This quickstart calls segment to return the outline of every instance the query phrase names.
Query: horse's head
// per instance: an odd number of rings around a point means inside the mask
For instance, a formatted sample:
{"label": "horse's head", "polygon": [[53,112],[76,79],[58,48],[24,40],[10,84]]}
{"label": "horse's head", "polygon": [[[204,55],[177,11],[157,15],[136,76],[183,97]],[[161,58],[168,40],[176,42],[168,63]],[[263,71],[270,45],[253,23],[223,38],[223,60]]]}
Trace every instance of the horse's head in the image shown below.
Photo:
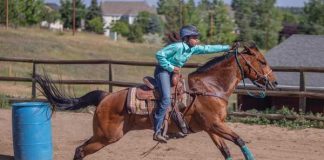
{"label": "horse's head", "polygon": [[276,77],[273,72],[270,66],[267,62],[264,56],[258,49],[255,45],[251,45],[253,46],[244,46],[244,50],[238,55],[241,59],[242,69],[244,73],[244,76],[248,78],[258,87],[262,88],[273,89],[277,86],[277,82]]}

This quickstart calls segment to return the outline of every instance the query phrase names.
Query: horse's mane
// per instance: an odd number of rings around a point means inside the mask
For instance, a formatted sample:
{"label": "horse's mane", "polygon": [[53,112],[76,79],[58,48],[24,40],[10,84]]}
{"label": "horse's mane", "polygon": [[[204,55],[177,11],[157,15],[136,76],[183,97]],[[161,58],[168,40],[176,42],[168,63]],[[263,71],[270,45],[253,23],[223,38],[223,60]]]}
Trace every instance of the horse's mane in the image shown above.
{"label": "horse's mane", "polygon": [[[223,55],[224,56],[219,56],[215,57],[208,61],[200,67],[199,66],[195,72],[198,73],[204,72],[210,70],[215,65],[227,59],[228,59],[234,55],[234,54],[232,51],[231,53]],[[254,42],[250,42],[248,43],[244,43],[247,44],[243,46],[245,46],[252,49],[258,49],[255,43]]]}
{"label": "horse's mane", "polygon": [[234,55],[233,53],[228,53],[230,54],[226,54],[222,56],[219,56],[215,57],[208,61],[206,63],[199,67],[197,69],[195,72],[198,73],[204,72],[210,70],[212,67],[213,69],[213,66],[227,59],[228,59]]}

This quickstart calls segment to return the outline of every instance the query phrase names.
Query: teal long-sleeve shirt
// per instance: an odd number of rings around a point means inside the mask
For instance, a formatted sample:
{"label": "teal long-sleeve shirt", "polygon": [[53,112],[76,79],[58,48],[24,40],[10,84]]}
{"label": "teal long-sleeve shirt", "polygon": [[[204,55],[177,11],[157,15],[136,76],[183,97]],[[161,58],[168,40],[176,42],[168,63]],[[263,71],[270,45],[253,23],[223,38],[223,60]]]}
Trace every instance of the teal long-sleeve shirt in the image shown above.
{"label": "teal long-sleeve shirt", "polygon": [[173,43],[163,48],[156,53],[156,58],[160,66],[170,72],[173,72],[175,66],[178,67],[182,67],[192,55],[205,54],[206,54],[229,51],[230,47],[229,45],[197,45],[193,47],[190,48],[186,43],[182,42],[176,42],[178,43]]}

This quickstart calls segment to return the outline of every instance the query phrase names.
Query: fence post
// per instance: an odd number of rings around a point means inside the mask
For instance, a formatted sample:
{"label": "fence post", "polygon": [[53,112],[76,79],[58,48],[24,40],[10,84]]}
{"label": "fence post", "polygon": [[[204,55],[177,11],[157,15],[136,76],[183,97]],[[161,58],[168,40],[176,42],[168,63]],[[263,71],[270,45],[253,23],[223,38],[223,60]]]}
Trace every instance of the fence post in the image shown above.
{"label": "fence post", "polygon": [[33,66],[32,79],[32,99],[35,99],[36,97],[36,83],[35,79],[36,73],[36,64],[37,63],[33,62]]}
{"label": "fence post", "polygon": [[[299,112],[304,113],[306,112],[306,99],[305,95],[300,95],[299,100]],[[306,89],[305,84],[305,75],[303,71],[300,71],[300,87],[299,91],[305,93]]]}
{"label": "fence post", "polygon": [[[112,79],[112,65],[113,64],[109,63],[109,75],[108,80],[111,81],[112,81],[113,77]],[[113,92],[112,84],[109,84],[109,91],[110,93]]]}

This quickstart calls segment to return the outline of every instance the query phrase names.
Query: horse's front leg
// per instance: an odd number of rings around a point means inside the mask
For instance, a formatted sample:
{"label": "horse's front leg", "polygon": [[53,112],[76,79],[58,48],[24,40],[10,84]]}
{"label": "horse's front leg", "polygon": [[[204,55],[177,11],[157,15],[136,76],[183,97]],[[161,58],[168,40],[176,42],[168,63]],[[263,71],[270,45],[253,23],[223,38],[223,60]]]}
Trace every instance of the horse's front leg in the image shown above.
{"label": "horse's front leg", "polygon": [[247,146],[243,140],[234,132],[225,124],[225,122],[218,120],[220,121],[215,121],[212,123],[211,124],[207,130],[208,133],[213,133],[223,138],[233,142],[234,143],[240,147],[242,152],[243,153],[246,160],[255,160],[255,159],[252,153]]}
{"label": "horse's front leg", "polygon": [[208,133],[214,143],[221,152],[225,159],[226,160],[232,160],[232,158],[228,148],[226,144],[222,138],[217,135],[213,133]]}

